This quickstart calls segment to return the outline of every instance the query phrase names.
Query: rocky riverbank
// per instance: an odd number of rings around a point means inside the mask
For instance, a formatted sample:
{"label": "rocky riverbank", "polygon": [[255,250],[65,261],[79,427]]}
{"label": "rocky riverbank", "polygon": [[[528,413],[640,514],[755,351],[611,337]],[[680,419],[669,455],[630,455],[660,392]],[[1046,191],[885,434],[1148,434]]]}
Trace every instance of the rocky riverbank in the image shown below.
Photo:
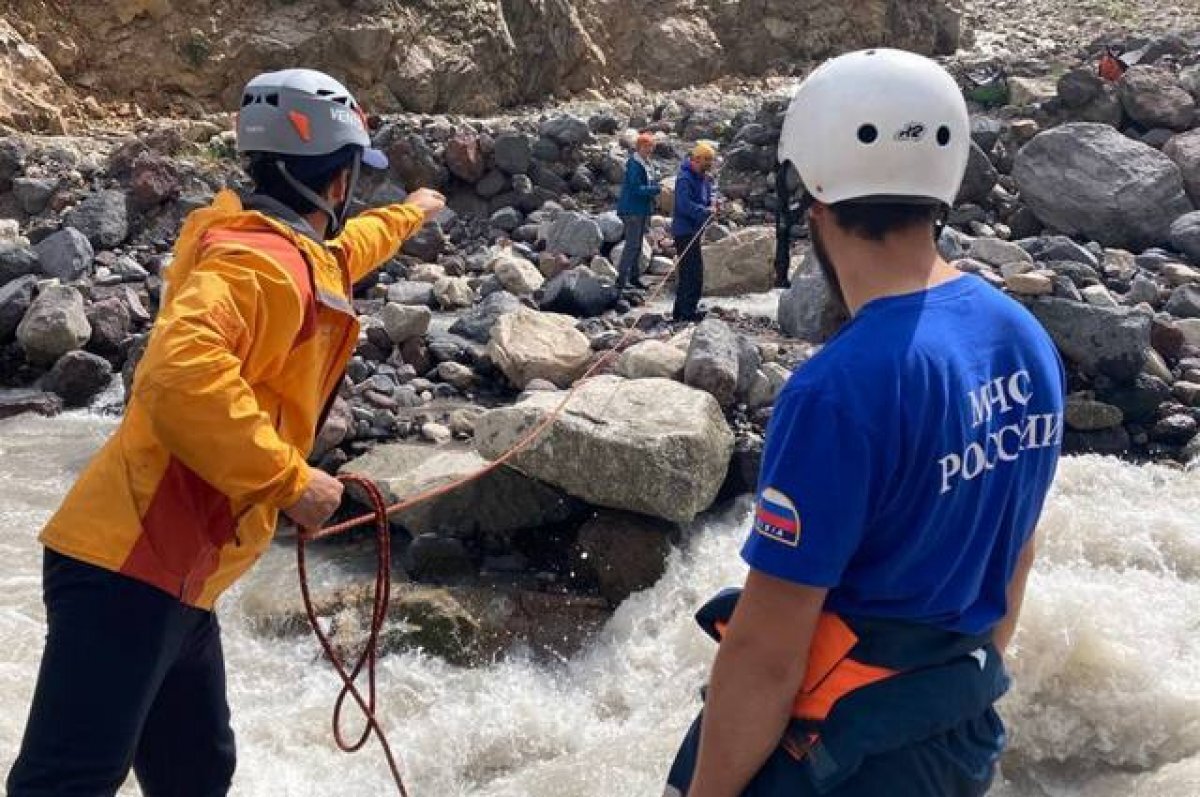
{"label": "rocky riverbank", "polygon": [[[774,151],[786,106],[785,86],[760,83],[659,93],[641,90],[622,100],[581,99],[535,114],[477,119],[440,115],[383,116],[373,131],[393,166],[364,184],[364,205],[393,203],[418,186],[438,187],[450,205],[355,295],[364,331],[312,460],[324,469],[368,474],[396,500],[473,472],[542,420],[586,371],[595,373],[541,439],[506,466],[466,488],[392,518],[401,566],[412,580],[395,602],[400,631],[389,644],[421,646],[460,661],[487,658],[520,639],[562,653],[579,641],[561,627],[584,627],[660,576],[672,542],[698,513],[753,489],[765,425],[781,384],[843,321],[798,232],[792,289],[772,293]],[[1183,465],[1200,457],[1200,151],[1200,70],[1194,41],[1168,36],[1146,41],[1138,63],[1115,85],[1094,76],[1098,48],[1062,62],[1056,76],[1008,73],[982,91],[978,59],[950,61],[973,103],[972,160],[961,194],[940,242],[945,256],[1026,304],[1053,336],[1071,371],[1065,448]],[[0,415],[88,406],[119,373],[128,383],[157,308],[174,235],[185,215],[226,185],[240,186],[226,116],[189,121],[144,121],[129,135],[81,137],[21,135],[0,139],[0,383]],[[654,160],[666,190],[642,257],[654,284],[666,277],[675,251],[666,228],[674,169],[693,140],[720,141],[725,209],[705,244],[709,317],[699,325],[672,324],[665,304],[613,288],[623,223],[611,212],[631,139],[638,128],[659,134]],[[340,618],[344,644],[351,644],[366,598],[354,591],[332,596],[323,613]],[[262,608],[263,628],[295,628],[296,607],[286,603]],[[559,624],[527,622],[554,605],[574,619]]]}

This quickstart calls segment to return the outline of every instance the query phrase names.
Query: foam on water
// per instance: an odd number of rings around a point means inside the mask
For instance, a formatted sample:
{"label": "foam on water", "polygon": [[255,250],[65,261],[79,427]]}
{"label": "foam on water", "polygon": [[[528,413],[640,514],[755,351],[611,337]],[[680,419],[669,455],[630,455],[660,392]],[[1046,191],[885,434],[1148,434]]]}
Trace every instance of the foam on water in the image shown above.
{"label": "foam on water", "polygon": [[[1035,570],[1011,665],[1018,685],[1001,705],[1013,736],[999,797],[1193,797],[1200,792],[1200,485],[1200,476],[1085,456],[1065,461],[1042,524],[1042,552]],[[697,605],[718,587],[739,582],[745,572],[736,555],[750,507],[744,503],[695,527],[658,585],[629,599],[584,654],[554,667],[517,659],[470,671],[415,654],[388,657],[381,665],[382,719],[410,772],[414,794],[438,797],[581,797],[611,793],[657,796],[676,745],[693,714],[714,649],[690,619]],[[220,606],[229,662],[231,699],[241,758],[234,793],[241,795],[380,795],[392,788],[376,749],[351,757],[335,751],[329,734],[329,713],[337,685],[309,638],[270,639],[250,631],[262,603],[295,590],[291,550],[281,543]],[[0,423],[0,639],[7,654],[0,662],[0,766],[6,769],[20,738],[43,640],[38,529],[91,452],[112,428],[112,421],[76,414],[51,421],[21,418]],[[364,572],[364,563],[344,554],[319,563],[319,580],[326,587]]]}

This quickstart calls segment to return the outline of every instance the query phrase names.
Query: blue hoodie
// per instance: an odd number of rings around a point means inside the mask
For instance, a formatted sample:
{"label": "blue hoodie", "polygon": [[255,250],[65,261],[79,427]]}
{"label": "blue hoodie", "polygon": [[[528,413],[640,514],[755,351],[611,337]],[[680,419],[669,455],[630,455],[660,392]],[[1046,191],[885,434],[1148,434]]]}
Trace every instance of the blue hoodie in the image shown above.
{"label": "blue hoodie", "polygon": [[694,234],[705,224],[712,212],[712,180],[708,177],[700,174],[693,169],[690,159],[686,159],[680,167],[675,186],[674,212],[672,217],[671,232],[675,237]]}
{"label": "blue hoodie", "polygon": [[653,200],[660,192],[660,185],[651,181],[646,168],[636,156],[631,156],[627,161],[623,183],[617,209],[618,214],[624,216],[650,216],[653,211]]}

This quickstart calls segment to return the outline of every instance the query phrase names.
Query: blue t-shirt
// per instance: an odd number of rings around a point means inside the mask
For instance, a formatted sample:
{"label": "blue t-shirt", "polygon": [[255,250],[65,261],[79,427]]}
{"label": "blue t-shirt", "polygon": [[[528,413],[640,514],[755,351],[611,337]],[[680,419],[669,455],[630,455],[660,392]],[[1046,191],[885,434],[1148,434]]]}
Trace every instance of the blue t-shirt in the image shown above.
{"label": "blue t-shirt", "polygon": [[766,440],[754,525],[742,553],[752,568],[795,583],[830,588],[825,609],[850,616],[901,619],[966,633],[984,633],[1006,615],[1006,590],[1020,552],[1035,526],[1056,469],[1062,441],[1065,379],[1061,361],[1048,335],[1024,308],[975,276],[963,276],[925,291],[871,301],[817,355],[794,374],[778,398]]}

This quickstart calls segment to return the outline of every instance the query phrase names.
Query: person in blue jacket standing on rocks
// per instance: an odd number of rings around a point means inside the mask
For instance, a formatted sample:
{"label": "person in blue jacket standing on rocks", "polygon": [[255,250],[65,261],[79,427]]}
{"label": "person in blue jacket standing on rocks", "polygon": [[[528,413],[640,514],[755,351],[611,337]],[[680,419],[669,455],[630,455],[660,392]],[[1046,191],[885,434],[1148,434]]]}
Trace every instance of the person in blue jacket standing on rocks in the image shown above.
{"label": "person in blue jacket standing on rocks", "polygon": [[676,182],[671,231],[681,258],[673,317],[674,321],[699,321],[702,317],[698,310],[699,303],[703,290],[703,264],[700,238],[707,223],[714,211],[713,200],[713,183],[710,173],[715,165],[716,153],[714,146],[706,142],[700,142],[694,147],[690,156],[681,166]]}
{"label": "person in blue jacket standing on rocks", "polygon": [[641,133],[637,138],[634,152],[627,162],[624,179],[618,205],[618,214],[624,222],[625,239],[623,252],[619,265],[618,289],[624,289],[628,286],[644,289],[638,269],[642,245],[648,228],[654,201],[661,191],[653,165],[649,159],[654,147],[654,139],[651,133]]}

